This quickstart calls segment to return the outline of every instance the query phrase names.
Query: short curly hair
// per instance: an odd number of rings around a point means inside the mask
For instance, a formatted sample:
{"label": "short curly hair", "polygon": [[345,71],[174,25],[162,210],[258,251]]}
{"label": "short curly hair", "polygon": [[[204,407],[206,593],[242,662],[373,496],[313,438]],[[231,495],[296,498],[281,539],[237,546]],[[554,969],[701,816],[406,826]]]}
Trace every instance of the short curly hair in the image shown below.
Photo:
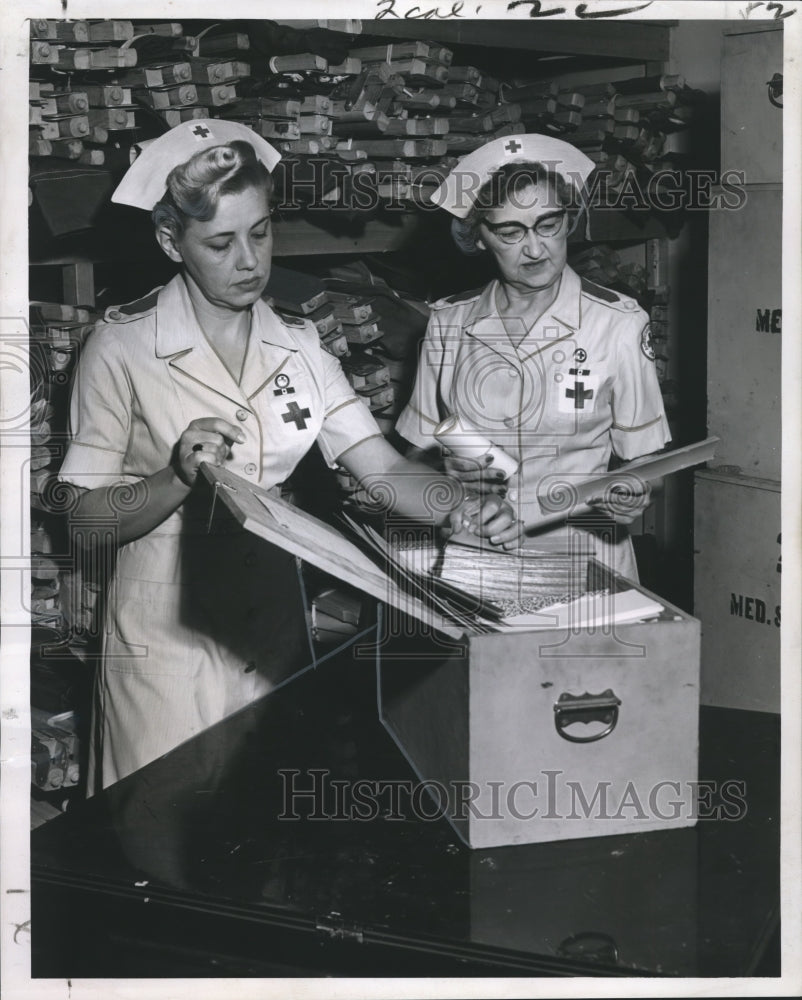
{"label": "short curly hair", "polygon": [[504,164],[492,173],[479,189],[471,209],[460,228],[467,239],[475,244],[479,236],[479,226],[488,213],[509,201],[519,207],[527,207],[532,203],[520,196],[524,189],[542,184],[547,185],[553,197],[553,205],[547,203],[545,207],[568,208],[570,221],[569,232],[573,229],[582,206],[582,200],[575,187],[558,172],[542,163],[531,161],[517,161]]}
{"label": "short curly hair", "polygon": [[272,180],[269,171],[257,157],[253,146],[245,140],[236,140],[227,144],[215,146],[199,152],[172,170],[167,178],[165,195],[152,209],[152,220],[156,227],[166,225],[177,237],[183,234],[188,220],[208,221],[214,216],[220,199],[223,195],[241,192],[250,187],[264,188],[269,199],[272,194]]}

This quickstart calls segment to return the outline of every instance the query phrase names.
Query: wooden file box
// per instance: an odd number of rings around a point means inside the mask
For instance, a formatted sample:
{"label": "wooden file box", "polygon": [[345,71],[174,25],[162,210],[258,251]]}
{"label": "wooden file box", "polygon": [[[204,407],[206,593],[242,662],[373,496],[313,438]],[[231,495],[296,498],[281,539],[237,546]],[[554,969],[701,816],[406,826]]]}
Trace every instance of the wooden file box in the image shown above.
{"label": "wooden file box", "polygon": [[[666,610],[657,621],[581,629],[557,629],[469,636],[438,655],[434,642],[429,649],[411,649],[400,659],[391,635],[378,645],[380,716],[422,781],[429,782],[433,798],[441,801],[458,836],[470,846],[480,848],[683,827],[694,825],[697,780],[700,622],[662,601]],[[616,576],[616,586],[648,591]]]}
{"label": "wooden file box", "polygon": [[[416,599],[402,592],[384,571],[335,530],[222,469],[202,468],[218,496],[245,528],[386,604],[376,648],[380,717],[430,794],[415,795],[430,820],[439,801],[459,837],[471,847],[481,848],[693,826],[697,794],[700,622],[658,598],[665,610],[653,621],[575,629],[569,628],[467,635],[440,621]],[[646,590],[589,561],[588,586]]]}

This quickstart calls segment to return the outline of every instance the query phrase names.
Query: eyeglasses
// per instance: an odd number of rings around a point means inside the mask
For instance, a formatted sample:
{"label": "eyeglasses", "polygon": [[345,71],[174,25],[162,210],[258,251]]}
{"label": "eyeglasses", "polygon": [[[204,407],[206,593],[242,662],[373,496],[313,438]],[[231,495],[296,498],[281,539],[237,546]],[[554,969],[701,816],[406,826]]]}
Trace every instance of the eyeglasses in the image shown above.
{"label": "eyeglasses", "polygon": [[547,215],[540,218],[531,226],[526,226],[521,223],[515,222],[491,223],[484,219],[480,222],[496,237],[503,243],[511,245],[519,243],[523,240],[525,234],[530,231],[534,231],[539,237],[546,238],[556,237],[562,231],[568,212],[564,210],[560,212]]}

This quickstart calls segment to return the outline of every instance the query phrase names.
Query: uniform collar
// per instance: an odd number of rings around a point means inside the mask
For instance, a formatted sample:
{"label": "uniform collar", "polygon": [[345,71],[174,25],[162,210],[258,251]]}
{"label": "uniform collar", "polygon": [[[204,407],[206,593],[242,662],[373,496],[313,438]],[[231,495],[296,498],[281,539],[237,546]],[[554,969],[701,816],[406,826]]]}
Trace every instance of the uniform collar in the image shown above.
{"label": "uniform collar", "polygon": [[259,299],[253,308],[254,317],[252,331],[252,336],[262,343],[297,352],[301,347],[293,329],[282,321],[269,305],[264,300]]}
{"label": "uniform collar", "polygon": [[159,293],[156,310],[156,356],[161,357],[169,357],[202,346],[204,342],[203,335],[197,322],[186,285],[183,278],[179,273]]}
{"label": "uniform collar", "polygon": [[[537,326],[550,318],[572,330],[578,329],[581,322],[580,295],[581,291],[581,278],[566,264],[561,276],[559,290],[555,300],[539,320]],[[500,282],[495,279],[486,286],[470,309],[463,326],[466,331],[471,332],[471,328],[480,321],[489,317],[498,318],[496,303],[496,292]]]}
{"label": "uniform collar", "polygon": [[496,290],[499,284],[498,280],[494,279],[483,289],[478,298],[470,307],[467,315],[463,323],[463,328],[470,333],[472,327],[484,319],[497,316],[496,305]]}
{"label": "uniform collar", "polygon": [[254,304],[251,330],[240,384],[234,380],[205,337],[198,323],[184,279],[179,274],[159,294],[156,312],[156,353],[158,357],[166,358],[171,368],[207,389],[210,393],[227,398],[238,406],[250,406],[250,400],[285,366],[291,352],[297,352],[301,346],[294,334],[261,299]]}
{"label": "uniform collar", "polygon": [[543,329],[556,325],[560,331],[557,341],[571,336],[580,326],[580,303],[581,281],[574,271],[566,265],[561,276],[559,292],[553,303],[532,327],[516,348],[512,344],[505,330],[496,306],[496,293],[499,286],[498,278],[489,283],[471,307],[462,327],[467,334],[507,360],[523,361],[556,342],[554,336],[543,339]]}
{"label": "uniform collar", "polygon": [[258,300],[253,307],[253,316],[251,334],[243,368],[243,374],[240,388],[249,401],[262,390],[283,369],[289,358],[289,352],[298,352],[301,346],[293,330],[285,324],[264,300]]}
{"label": "uniform collar", "polygon": [[555,321],[573,330],[577,330],[581,324],[581,279],[567,264],[562,272],[559,292],[555,300],[547,311]]}
{"label": "uniform collar", "polygon": [[[156,314],[156,356],[166,358],[198,348],[207,347],[206,342],[197,320],[183,276],[178,274],[159,293]],[[292,332],[276,315],[264,301],[258,299],[253,308],[252,338],[263,343],[293,351],[299,350],[300,346]]]}

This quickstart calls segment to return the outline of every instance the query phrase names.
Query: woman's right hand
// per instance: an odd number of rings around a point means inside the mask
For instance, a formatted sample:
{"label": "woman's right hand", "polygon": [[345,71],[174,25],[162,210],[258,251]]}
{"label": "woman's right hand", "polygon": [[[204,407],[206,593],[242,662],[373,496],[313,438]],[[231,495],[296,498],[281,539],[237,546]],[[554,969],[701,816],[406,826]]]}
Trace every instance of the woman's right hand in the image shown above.
{"label": "woman's right hand", "polygon": [[487,454],[474,458],[459,457],[453,454],[447,453],[444,457],[444,467],[447,474],[463,483],[467,487],[482,494],[495,493],[505,495],[507,488],[506,477],[502,471],[492,466],[492,456]]}
{"label": "woman's right hand", "polygon": [[451,511],[447,522],[443,527],[443,533],[446,539],[463,531],[475,536],[487,538],[494,545],[507,550],[518,548],[522,543],[525,528],[523,521],[516,519],[513,507],[499,496],[468,496]]}
{"label": "woman's right hand", "polygon": [[209,418],[194,419],[183,432],[176,446],[173,464],[175,472],[184,484],[191,487],[195,482],[201,462],[208,462],[213,465],[220,466],[228,456],[231,444],[245,442],[245,436],[240,427],[220,418]]}

